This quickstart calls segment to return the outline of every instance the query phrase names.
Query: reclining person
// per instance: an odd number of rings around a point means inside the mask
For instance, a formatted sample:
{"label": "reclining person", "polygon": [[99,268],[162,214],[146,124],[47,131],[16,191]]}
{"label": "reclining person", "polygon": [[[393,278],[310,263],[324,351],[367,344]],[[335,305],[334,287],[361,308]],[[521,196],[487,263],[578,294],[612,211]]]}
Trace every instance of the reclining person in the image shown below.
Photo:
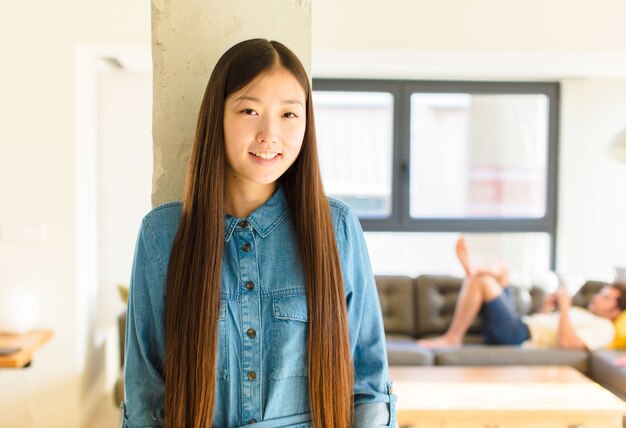
{"label": "reclining person", "polygon": [[480,312],[483,332],[486,344],[519,345],[523,343],[530,346],[569,349],[594,350],[606,347],[612,342],[615,332],[613,322],[626,307],[626,284],[613,283],[604,287],[592,297],[587,309],[572,306],[572,299],[565,288],[561,285],[557,292],[546,297],[538,313],[522,317],[516,312],[513,299],[513,291],[509,284],[507,268],[500,266],[492,266],[487,269],[475,269],[470,262],[469,251],[465,239],[462,235],[456,243],[456,253],[465,271],[466,277],[461,289],[450,326],[444,335],[430,339],[417,340],[419,345],[429,348],[460,347],[468,329],[476,317]]}

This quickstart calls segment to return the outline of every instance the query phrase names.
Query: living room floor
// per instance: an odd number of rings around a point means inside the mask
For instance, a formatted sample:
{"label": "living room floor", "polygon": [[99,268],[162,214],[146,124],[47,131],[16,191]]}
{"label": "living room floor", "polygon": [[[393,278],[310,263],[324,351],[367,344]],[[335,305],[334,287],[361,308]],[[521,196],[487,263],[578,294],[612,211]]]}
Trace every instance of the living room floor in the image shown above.
{"label": "living room floor", "polygon": [[121,424],[121,410],[113,404],[112,398],[109,395],[106,400],[102,400],[92,420],[86,428],[119,428]]}

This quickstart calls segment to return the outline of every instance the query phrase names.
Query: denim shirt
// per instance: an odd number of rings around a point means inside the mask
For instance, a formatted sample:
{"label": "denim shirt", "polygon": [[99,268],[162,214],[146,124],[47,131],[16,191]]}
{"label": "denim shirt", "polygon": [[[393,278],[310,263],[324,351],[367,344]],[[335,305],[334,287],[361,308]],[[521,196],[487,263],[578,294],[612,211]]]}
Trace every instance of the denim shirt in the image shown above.
{"label": "denim shirt", "polygon": [[[260,427],[311,427],[311,419],[308,395],[307,364],[307,303],[303,270],[300,262],[296,236],[283,191],[280,187],[270,199],[245,219],[224,215],[225,226],[218,333],[216,394],[213,427],[237,427],[249,424]],[[143,219],[135,252],[127,312],[125,356],[125,392],[122,428],[162,427],[164,416],[164,383],[163,378],[165,293],[167,268],[172,243],[177,231],[182,210],[181,203],[175,202],[156,207]],[[396,427],[395,400],[388,379],[385,340],[379,301],[361,228],[355,213],[340,201],[329,199],[344,280],[349,324],[350,349],[354,367],[354,399],[355,427]]]}

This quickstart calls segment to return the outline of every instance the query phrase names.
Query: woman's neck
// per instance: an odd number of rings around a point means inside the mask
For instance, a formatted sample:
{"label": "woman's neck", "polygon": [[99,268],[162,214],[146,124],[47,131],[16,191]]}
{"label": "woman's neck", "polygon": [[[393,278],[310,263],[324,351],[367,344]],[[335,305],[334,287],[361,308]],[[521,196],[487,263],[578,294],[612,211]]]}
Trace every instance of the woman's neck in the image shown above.
{"label": "woman's neck", "polygon": [[226,186],[223,207],[226,213],[239,218],[245,218],[262,205],[272,196],[276,188],[276,183],[261,185],[256,183],[245,186],[234,186],[227,181]]}

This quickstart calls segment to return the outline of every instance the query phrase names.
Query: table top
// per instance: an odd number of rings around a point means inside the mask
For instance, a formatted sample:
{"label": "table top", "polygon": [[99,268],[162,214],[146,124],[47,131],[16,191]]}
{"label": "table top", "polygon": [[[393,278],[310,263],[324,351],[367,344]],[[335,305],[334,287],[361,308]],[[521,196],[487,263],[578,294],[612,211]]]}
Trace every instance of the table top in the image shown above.
{"label": "table top", "polygon": [[4,334],[0,334],[0,347],[15,347],[22,348],[18,352],[8,355],[0,355],[0,368],[19,368],[23,367],[29,363],[34,353],[50,339],[53,335],[52,331],[48,330],[33,330],[22,335]]}
{"label": "table top", "polygon": [[595,412],[608,411],[626,414],[626,403],[573,368],[565,366],[514,366],[492,367],[456,367],[427,366],[423,367],[390,367],[389,373],[390,379],[394,381],[394,392],[397,397],[397,407],[399,411],[528,411],[591,411]]}

